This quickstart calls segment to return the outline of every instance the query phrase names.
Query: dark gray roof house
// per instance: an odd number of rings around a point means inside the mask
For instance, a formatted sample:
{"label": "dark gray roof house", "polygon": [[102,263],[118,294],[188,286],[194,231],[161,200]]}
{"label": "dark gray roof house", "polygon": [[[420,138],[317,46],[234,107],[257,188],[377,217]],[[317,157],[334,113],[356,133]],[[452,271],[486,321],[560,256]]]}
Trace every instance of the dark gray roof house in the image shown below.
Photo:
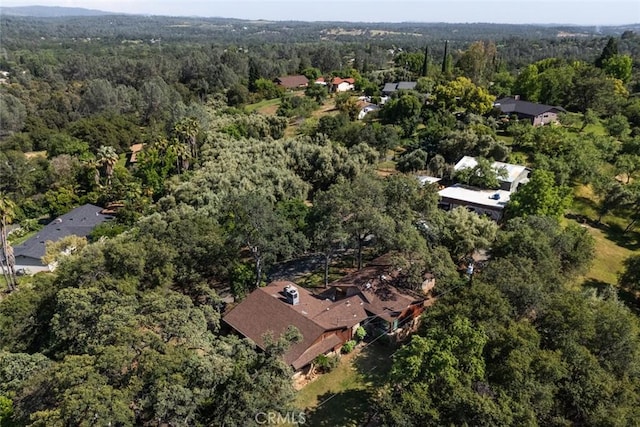
{"label": "dark gray roof house", "polygon": [[386,83],[382,90],[383,95],[388,95],[399,90],[411,90],[415,89],[417,83],[413,82],[401,81],[403,82]]}
{"label": "dark gray roof house", "polygon": [[402,81],[397,84],[397,90],[414,90],[417,84],[416,82],[410,82]]}
{"label": "dark gray roof house", "polygon": [[494,102],[494,107],[500,110],[504,115],[516,115],[520,119],[526,119],[531,120],[534,126],[540,126],[558,121],[558,113],[567,112],[564,108],[557,106],[553,106],[525,101],[516,96],[503,98]]}
{"label": "dark gray roof house", "polygon": [[57,218],[47,225],[34,236],[21,244],[14,247],[14,254],[16,262],[16,270],[24,269],[34,273],[41,271],[49,271],[50,267],[42,263],[41,259],[45,254],[45,241],[57,241],[69,235],[75,235],[81,237],[87,237],[96,226],[112,218],[112,216],[103,214],[103,208],[90,204],[85,204]]}
{"label": "dark gray roof house", "polygon": [[397,89],[397,83],[385,83],[384,88],[383,86],[382,93],[385,94],[389,94],[395,92]]}

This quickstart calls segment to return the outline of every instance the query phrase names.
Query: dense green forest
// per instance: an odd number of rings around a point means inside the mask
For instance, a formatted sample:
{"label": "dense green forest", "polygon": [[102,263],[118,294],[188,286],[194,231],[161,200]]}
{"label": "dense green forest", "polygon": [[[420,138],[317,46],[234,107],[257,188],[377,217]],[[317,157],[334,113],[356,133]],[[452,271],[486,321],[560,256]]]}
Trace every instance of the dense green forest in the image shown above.
{"label": "dense green forest", "polygon": [[[321,288],[338,265],[361,266],[378,255],[393,251],[403,272],[403,286],[418,290],[425,271],[435,275],[437,303],[425,312],[420,330],[395,352],[391,371],[371,394],[370,417],[388,426],[474,425],[499,426],[636,425],[640,417],[640,254],[640,38],[637,27],[599,28],[493,25],[307,23],[126,16],[35,18],[0,15],[0,229],[5,291],[0,296],[0,426],[170,425],[245,426],[256,424],[256,413],[296,411],[291,369],[280,357],[300,334],[272,337],[265,351],[225,330],[221,320],[230,299],[236,302],[270,280],[272,268],[281,262],[312,254],[323,260],[316,285]],[[97,227],[87,240],[72,240],[46,254],[59,262],[55,272],[16,277],[10,270],[11,249],[51,220],[86,202],[118,209],[114,219]],[[490,161],[507,161],[532,168],[531,180],[514,195],[500,224],[462,208],[440,210],[436,185],[420,186],[416,173],[492,188],[497,183]],[[557,125],[534,127],[525,121],[507,120],[493,108],[496,98],[514,96],[567,109]],[[354,77],[355,92],[334,93],[317,84],[292,93],[274,84],[276,76]],[[587,280],[603,246],[593,230],[605,232],[608,244],[630,250],[603,269],[616,280]],[[379,101],[385,82],[417,81],[415,90],[396,91],[379,110],[358,121],[361,95]],[[477,250],[487,250],[490,260],[470,281],[461,265]],[[461,174],[452,167],[463,156],[478,157],[478,167]],[[128,158],[133,144],[144,144],[134,163]]]}

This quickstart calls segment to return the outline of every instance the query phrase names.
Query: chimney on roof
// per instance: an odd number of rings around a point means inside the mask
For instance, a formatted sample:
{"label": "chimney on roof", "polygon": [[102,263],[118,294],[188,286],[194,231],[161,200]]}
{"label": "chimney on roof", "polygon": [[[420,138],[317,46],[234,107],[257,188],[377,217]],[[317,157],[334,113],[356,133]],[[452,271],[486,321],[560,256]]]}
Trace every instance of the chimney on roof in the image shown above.
{"label": "chimney on roof", "polygon": [[514,95],[513,99],[514,98],[516,100],[520,100],[520,95]]}
{"label": "chimney on roof", "polygon": [[292,305],[298,305],[300,301],[298,291],[296,287],[292,285],[288,285],[284,288],[284,292],[288,303]]}

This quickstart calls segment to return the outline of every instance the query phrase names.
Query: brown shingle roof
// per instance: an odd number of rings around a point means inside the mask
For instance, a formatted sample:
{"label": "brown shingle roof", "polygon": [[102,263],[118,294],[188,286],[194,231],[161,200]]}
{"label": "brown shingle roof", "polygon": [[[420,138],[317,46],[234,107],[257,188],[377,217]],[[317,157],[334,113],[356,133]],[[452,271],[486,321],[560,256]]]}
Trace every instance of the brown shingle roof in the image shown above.
{"label": "brown shingle roof", "polygon": [[331,350],[342,343],[340,337],[334,334],[332,334],[325,339],[318,342],[310,347],[302,354],[295,360],[290,363],[296,370],[301,368],[312,362],[318,355],[323,354]]}
{"label": "brown shingle roof", "polygon": [[388,321],[398,317],[402,311],[414,304],[418,304],[425,300],[425,297],[411,291],[396,286],[398,281],[399,271],[393,268],[390,254],[386,254],[374,260],[367,266],[331,283],[330,287],[356,287],[365,302],[364,309]]}
{"label": "brown shingle roof", "polygon": [[343,82],[345,82],[351,84],[355,84],[355,79],[353,78],[346,78],[334,77],[331,84],[338,85]]}
{"label": "brown shingle roof", "polygon": [[305,76],[301,75],[296,75],[292,76],[282,76],[275,79],[276,83],[286,88],[292,89],[295,88],[304,87],[308,85],[308,80]]}
{"label": "brown shingle roof", "polygon": [[[297,369],[305,365],[318,355],[339,344],[340,340],[327,338],[317,343],[324,332],[353,326],[367,317],[362,299],[358,296],[337,302],[316,297],[306,289],[297,287],[300,301],[297,305],[288,304],[282,291],[288,285],[294,284],[287,281],[277,281],[256,290],[224,317],[224,321],[247,338],[251,338],[260,348],[265,349],[264,335],[270,332],[276,339],[284,333],[289,326],[295,326],[301,333],[303,338],[301,342],[291,346],[284,356],[285,362],[292,365]],[[300,364],[307,359],[306,363]]]}

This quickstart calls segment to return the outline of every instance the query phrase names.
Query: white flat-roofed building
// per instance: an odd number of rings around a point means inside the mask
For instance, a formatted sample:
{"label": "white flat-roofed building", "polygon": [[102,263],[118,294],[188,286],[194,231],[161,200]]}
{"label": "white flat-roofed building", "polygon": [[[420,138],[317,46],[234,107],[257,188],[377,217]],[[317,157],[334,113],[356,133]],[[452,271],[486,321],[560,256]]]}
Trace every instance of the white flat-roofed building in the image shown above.
{"label": "white flat-roofed building", "polygon": [[422,175],[416,176],[419,181],[421,185],[432,184],[434,184],[442,180],[441,179],[441,178],[430,176]]}
{"label": "white flat-roofed building", "polygon": [[482,190],[457,184],[450,187],[445,188],[439,191],[440,199],[439,205],[443,208],[448,210],[460,206],[465,207],[479,214],[489,216],[496,221],[502,218],[504,208],[509,201],[511,192],[502,189],[496,190]]}
{"label": "white flat-roofed building", "polygon": [[[498,181],[500,182],[500,189],[508,191],[516,191],[517,187],[520,183],[525,183],[528,181],[528,177],[530,170],[525,166],[506,163],[496,161],[492,163],[492,169],[498,173],[502,170],[506,170],[507,177],[498,177]],[[454,166],[454,170],[458,171],[463,169],[476,167],[477,163],[475,157],[465,156]]]}

